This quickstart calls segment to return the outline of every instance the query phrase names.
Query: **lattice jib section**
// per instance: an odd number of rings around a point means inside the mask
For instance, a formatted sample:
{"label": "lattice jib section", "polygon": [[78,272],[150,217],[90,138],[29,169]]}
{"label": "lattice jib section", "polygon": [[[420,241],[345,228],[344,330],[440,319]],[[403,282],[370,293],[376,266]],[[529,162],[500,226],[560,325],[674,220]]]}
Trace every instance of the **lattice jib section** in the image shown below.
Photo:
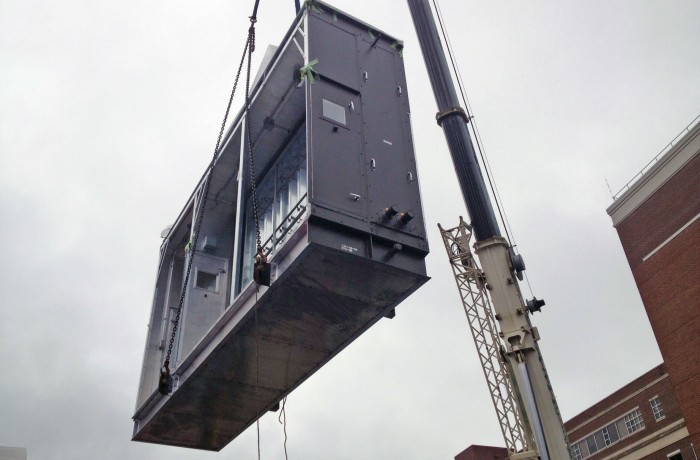
{"label": "lattice jib section", "polygon": [[502,360],[502,348],[489,298],[486,293],[484,275],[478,266],[470,249],[469,242],[471,235],[470,227],[460,218],[460,224],[454,228],[445,230],[440,227],[441,233],[468,321],[471,332],[487,383],[505,442],[509,451],[514,452],[524,451],[528,448],[523,432],[522,424],[517,411],[512,386]]}

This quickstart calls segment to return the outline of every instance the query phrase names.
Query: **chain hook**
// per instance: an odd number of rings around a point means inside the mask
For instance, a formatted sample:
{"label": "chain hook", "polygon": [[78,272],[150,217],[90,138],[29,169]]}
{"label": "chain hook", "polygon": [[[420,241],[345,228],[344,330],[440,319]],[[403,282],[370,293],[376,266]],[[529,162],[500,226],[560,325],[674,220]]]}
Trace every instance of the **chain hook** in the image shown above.
{"label": "chain hook", "polygon": [[160,371],[160,375],[158,389],[159,393],[163,395],[169,395],[172,390],[172,378],[170,373],[170,369],[169,360],[166,360],[163,365]]}
{"label": "chain hook", "polygon": [[254,272],[254,281],[259,285],[270,286],[271,282],[271,265],[268,261],[268,259],[264,252],[263,248],[259,247],[258,251],[255,257]]}
{"label": "chain hook", "polygon": [[248,31],[249,37],[248,36],[249,46],[249,53],[251,53],[255,51],[255,24],[257,21],[254,17],[250,17],[250,21],[251,23]]}

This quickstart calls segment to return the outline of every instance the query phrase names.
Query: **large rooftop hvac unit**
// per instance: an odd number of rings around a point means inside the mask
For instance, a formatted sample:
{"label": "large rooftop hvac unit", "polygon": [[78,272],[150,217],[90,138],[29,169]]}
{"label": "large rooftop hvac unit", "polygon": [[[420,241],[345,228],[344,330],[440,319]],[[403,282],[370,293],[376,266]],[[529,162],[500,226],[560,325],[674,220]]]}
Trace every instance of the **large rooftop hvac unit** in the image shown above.
{"label": "large rooftop hvac unit", "polygon": [[[170,396],[158,393],[159,370],[164,360],[190,251],[189,245],[207,177],[203,178],[172,227],[164,235],[134,421],[134,440],[218,451],[381,318],[394,316],[394,307],[427,281],[424,259],[428,252],[411,134],[409,108],[400,41],[317,0],[302,10],[254,85],[249,116],[241,111],[228,132],[213,171],[205,215],[171,359],[174,387]],[[251,126],[262,242],[272,264],[272,283],[258,292],[252,280],[255,237],[248,171],[246,122]],[[257,328],[253,315],[257,297]]]}

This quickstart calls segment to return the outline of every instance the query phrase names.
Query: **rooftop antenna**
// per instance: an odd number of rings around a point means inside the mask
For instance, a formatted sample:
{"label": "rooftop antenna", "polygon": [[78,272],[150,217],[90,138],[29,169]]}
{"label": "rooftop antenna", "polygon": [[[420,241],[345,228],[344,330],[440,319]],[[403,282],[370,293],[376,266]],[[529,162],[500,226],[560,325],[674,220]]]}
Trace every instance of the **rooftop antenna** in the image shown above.
{"label": "rooftop antenna", "polygon": [[604,177],[606,184],[612,199],[615,200],[615,197],[613,193],[607,178],[608,177]]}

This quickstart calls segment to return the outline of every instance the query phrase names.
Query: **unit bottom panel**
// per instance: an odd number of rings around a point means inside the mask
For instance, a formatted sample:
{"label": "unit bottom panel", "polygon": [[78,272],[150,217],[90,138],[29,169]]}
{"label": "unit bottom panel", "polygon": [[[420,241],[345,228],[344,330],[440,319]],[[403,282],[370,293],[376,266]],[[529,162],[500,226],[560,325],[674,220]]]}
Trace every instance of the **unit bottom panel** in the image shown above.
{"label": "unit bottom panel", "polygon": [[310,243],[286,271],[257,301],[257,336],[253,308],[233,331],[223,339],[190,376],[169,396],[155,396],[168,399],[148,420],[137,421],[134,440],[146,442],[218,451],[225,446],[350,343],[425,282],[427,277],[372,260]]}

